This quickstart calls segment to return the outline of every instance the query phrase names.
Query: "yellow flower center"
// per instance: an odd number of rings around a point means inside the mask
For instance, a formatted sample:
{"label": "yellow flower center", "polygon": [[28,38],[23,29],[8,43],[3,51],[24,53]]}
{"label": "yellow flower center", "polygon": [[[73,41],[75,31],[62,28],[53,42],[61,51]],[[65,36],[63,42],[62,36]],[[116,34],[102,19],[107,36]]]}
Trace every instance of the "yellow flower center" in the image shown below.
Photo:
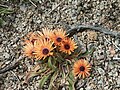
{"label": "yellow flower center", "polygon": [[44,55],[47,55],[49,52],[50,51],[46,48],[44,48],[42,52],[43,52]]}
{"label": "yellow flower center", "polygon": [[85,69],[84,65],[83,67],[82,65],[80,68],[80,71],[84,71]]}

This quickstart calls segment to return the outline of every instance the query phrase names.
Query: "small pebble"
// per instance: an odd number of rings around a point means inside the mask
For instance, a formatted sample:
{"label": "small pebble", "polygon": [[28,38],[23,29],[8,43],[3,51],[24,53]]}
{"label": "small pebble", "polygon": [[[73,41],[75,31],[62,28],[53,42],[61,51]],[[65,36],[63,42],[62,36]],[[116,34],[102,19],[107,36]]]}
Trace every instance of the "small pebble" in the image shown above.
{"label": "small pebble", "polygon": [[6,58],[4,59],[9,59],[10,57],[11,56],[7,53],[5,53],[2,55]]}

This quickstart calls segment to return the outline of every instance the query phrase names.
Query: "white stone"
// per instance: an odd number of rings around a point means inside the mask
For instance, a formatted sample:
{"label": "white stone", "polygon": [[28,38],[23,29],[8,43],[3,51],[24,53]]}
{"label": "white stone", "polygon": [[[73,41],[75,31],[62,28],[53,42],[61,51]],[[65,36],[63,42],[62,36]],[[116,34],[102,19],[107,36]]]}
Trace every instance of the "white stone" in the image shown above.
{"label": "white stone", "polygon": [[80,90],[85,90],[82,88],[80,88]]}
{"label": "white stone", "polygon": [[98,72],[103,75],[105,74],[104,70],[102,68],[98,68]]}
{"label": "white stone", "polygon": [[87,90],[91,90],[91,86],[87,86],[86,89]]}
{"label": "white stone", "polygon": [[104,90],[108,90],[108,86],[106,86],[105,85]]}
{"label": "white stone", "polygon": [[117,80],[117,84],[120,85],[120,75]]}
{"label": "white stone", "polygon": [[3,55],[7,60],[8,58],[9,60],[10,56],[9,54],[5,52]]}
{"label": "white stone", "polygon": [[3,48],[0,48],[0,52],[3,52]]}

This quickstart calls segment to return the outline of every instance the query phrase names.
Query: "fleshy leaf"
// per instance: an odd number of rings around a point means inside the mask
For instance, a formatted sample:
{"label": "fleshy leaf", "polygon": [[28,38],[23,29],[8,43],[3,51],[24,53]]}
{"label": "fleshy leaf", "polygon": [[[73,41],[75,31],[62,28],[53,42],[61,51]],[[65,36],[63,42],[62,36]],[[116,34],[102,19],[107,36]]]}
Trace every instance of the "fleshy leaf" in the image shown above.
{"label": "fleshy leaf", "polygon": [[95,47],[90,48],[92,49],[86,51],[85,53],[81,53],[78,57],[83,57],[84,55],[84,57],[91,54],[95,51]]}
{"label": "fleshy leaf", "polygon": [[[52,60],[52,58],[50,57],[48,58],[48,67],[52,69],[56,69],[56,67],[55,67],[55,60]],[[52,60],[52,61],[51,61]]]}
{"label": "fleshy leaf", "polygon": [[40,67],[39,65],[35,65],[37,66],[33,67],[31,71],[27,72],[25,79],[25,83],[29,82],[29,79],[38,75],[41,75],[39,74],[43,72],[47,69],[45,68],[41,70],[40,69],[39,71]]}
{"label": "fleshy leaf", "polygon": [[73,81],[75,81],[74,76],[72,72],[72,70],[69,75],[70,79]]}
{"label": "fleshy leaf", "polygon": [[9,14],[13,13],[13,10],[10,10],[7,8],[0,7],[0,14]]}
{"label": "fleshy leaf", "polygon": [[48,79],[51,74],[49,74],[44,76],[40,79],[39,83],[40,87],[41,89],[45,83]]}
{"label": "fleshy leaf", "polygon": [[69,90],[75,90],[74,83],[69,77],[67,78],[69,85]]}
{"label": "fleshy leaf", "polygon": [[68,76],[67,79],[69,83],[69,90],[75,90],[75,89],[74,85],[75,81],[72,71],[71,71]]}
{"label": "fleshy leaf", "polygon": [[60,53],[56,53],[57,59],[55,59],[59,62],[65,61],[64,60]]}
{"label": "fleshy leaf", "polygon": [[51,78],[48,90],[52,90],[51,89],[54,84],[53,84],[58,75],[58,74],[57,70],[56,73],[55,71]]}

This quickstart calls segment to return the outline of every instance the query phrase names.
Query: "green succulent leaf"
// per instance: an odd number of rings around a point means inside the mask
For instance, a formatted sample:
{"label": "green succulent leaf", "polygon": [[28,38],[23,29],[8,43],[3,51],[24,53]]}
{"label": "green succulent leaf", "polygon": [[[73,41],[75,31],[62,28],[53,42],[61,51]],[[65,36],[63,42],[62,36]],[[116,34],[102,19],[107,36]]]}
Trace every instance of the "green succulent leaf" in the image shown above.
{"label": "green succulent leaf", "polygon": [[45,83],[48,79],[51,74],[49,74],[44,76],[40,79],[39,84],[40,88],[42,88]]}
{"label": "green succulent leaf", "polygon": [[13,13],[13,10],[7,9],[9,8],[0,7],[0,14],[9,14]]}
{"label": "green succulent leaf", "polygon": [[67,78],[69,85],[69,90],[75,90],[74,84],[73,80],[70,79],[70,77]]}
{"label": "green succulent leaf", "polygon": [[92,49],[86,51],[85,53],[82,53],[77,57],[86,56],[93,53],[95,51],[95,47],[90,48]]}
{"label": "green succulent leaf", "polygon": [[37,66],[33,67],[33,69],[26,74],[25,80],[26,84],[30,79],[31,78],[39,75],[43,72],[46,71],[46,66],[44,69],[40,69],[40,66],[39,65],[35,65]]}
{"label": "green succulent leaf", "polygon": [[64,60],[60,53],[56,53],[58,63],[59,62],[65,61]]}
{"label": "green succulent leaf", "polygon": [[51,89],[54,84],[53,84],[56,79],[58,75],[58,71],[54,72],[54,73],[51,78],[48,90],[52,90]]}
{"label": "green succulent leaf", "polygon": [[72,72],[73,71],[71,71],[68,76],[67,78],[69,85],[69,90],[75,90],[74,84],[75,82],[74,76]]}
{"label": "green succulent leaf", "polygon": [[49,57],[48,60],[48,67],[54,70],[56,69],[55,65],[55,61],[56,60],[52,59],[52,57]]}
{"label": "green succulent leaf", "polygon": [[69,75],[69,77],[73,82],[74,80],[74,76],[72,72],[72,70]]}

